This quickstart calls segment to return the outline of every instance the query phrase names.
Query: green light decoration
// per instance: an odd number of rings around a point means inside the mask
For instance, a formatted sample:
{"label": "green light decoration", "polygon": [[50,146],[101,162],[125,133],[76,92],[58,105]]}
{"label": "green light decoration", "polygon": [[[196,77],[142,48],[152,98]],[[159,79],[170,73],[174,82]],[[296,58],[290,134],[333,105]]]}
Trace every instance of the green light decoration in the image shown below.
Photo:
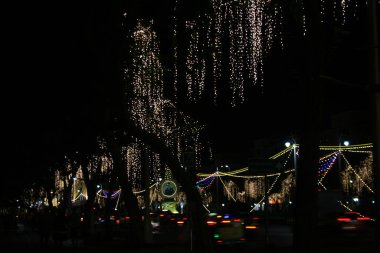
{"label": "green light decoration", "polygon": [[173,198],[176,196],[177,192],[177,184],[172,180],[167,180],[163,182],[160,187],[160,192],[163,198],[170,199],[168,198]]}
{"label": "green light decoration", "polygon": [[164,201],[163,203],[162,201],[161,207],[162,205],[162,210],[169,211],[172,213],[176,214],[180,212],[177,211],[177,202],[173,201]]}

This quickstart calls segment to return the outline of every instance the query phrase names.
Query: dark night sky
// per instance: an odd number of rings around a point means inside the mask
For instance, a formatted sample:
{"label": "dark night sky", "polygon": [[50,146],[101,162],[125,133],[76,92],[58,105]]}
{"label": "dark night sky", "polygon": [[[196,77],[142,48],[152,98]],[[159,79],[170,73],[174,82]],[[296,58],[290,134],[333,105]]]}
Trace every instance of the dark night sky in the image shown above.
{"label": "dark night sky", "polygon": [[[5,173],[7,183],[3,185],[5,189],[19,180],[24,181],[41,169],[41,165],[55,159],[54,155],[59,155],[59,150],[70,142],[70,133],[84,125],[94,124],[92,115],[86,109],[98,107],[94,86],[97,82],[101,52],[93,51],[94,47],[89,44],[87,27],[90,15],[85,7],[86,3],[79,4],[74,1],[55,3],[39,3],[25,1],[9,8],[3,41],[4,59],[3,92],[3,146],[6,150],[2,169]],[[184,109],[207,125],[207,133],[213,143],[222,151],[233,152],[246,150],[254,139],[269,136],[289,135],[296,130],[304,112],[297,104],[297,100],[301,95],[298,91],[301,85],[294,72],[297,58],[293,55],[298,49],[285,45],[286,49],[282,51],[278,49],[266,59],[264,91],[253,87],[245,105],[232,108],[225,103],[215,106],[208,103],[194,106],[187,105]],[[354,83],[367,81],[366,64],[366,51],[362,49],[366,37],[359,25],[354,25],[351,33],[345,33],[335,43],[330,53],[331,59],[327,66],[336,77]],[[328,86],[325,93],[326,107],[326,124],[331,113],[353,109],[365,109],[368,105],[367,94],[352,88],[333,86]],[[163,18],[166,4],[143,9],[151,13],[160,10]],[[166,29],[161,29],[163,37]]]}

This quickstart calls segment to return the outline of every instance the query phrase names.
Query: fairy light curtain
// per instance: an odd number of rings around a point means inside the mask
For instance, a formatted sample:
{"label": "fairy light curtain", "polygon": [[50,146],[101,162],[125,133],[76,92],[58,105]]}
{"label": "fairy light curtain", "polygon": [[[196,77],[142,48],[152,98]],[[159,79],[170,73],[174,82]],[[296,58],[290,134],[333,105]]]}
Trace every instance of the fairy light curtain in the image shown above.
{"label": "fairy light curtain", "polygon": [[[165,143],[181,161],[183,152],[191,150],[194,154],[196,167],[200,166],[201,160],[201,151],[202,147],[200,137],[200,133],[203,127],[200,123],[184,114],[176,108],[175,104],[165,97],[164,90],[164,68],[161,63],[159,45],[157,35],[153,28],[154,24],[154,20],[138,20],[136,25],[131,34],[132,43],[130,47],[131,62],[125,70],[125,93],[128,104],[128,109],[136,126],[150,133],[155,135]],[[145,161],[150,168],[151,174],[151,181],[156,182],[161,177],[162,163],[159,155],[155,153],[136,139],[136,143],[132,144],[128,147],[126,152],[128,168],[128,175],[136,190],[141,189],[141,170],[141,159],[145,159]],[[141,157],[142,148],[147,154],[146,158]]]}
{"label": "fairy light curtain", "polygon": [[[272,0],[243,0],[239,1],[231,0],[211,0],[211,12],[198,15],[197,19],[185,21],[185,28],[188,36],[186,59],[186,71],[187,97],[190,101],[197,102],[204,95],[206,75],[212,76],[213,99],[216,104],[220,87],[226,78],[231,94],[231,105],[235,106],[244,102],[246,85],[263,84],[264,70],[263,59],[269,51],[277,37],[282,45],[281,31],[282,15],[281,5],[274,4]],[[207,64],[208,53],[210,55],[212,68],[208,71]],[[178,24],[174,25],[174,39],[176,39]],[[175,63],[175,75],[179,69]],[[175,55],[177,52],[177,42],[175,42]],[[174,23],[179,20],[175,16]],[[177,60],[177,54],[174,59]]]}
{"label": "fairy light curtain", "polygon": [[[187,90],[186,98],[193,102],[197,102],[205,95],[207,75],[213,77],[211,82],[214,100],[216,104],[219,92],[226,83],[231,95],[231,106],[236,106],[244,102],[246,98],[248,87],[258,85],[263,89],[264,81],[264,60],[274,46],[285,47],[283,38],[284,32],[284,16],[283,5],[289,3],[273,0],[210,0],[211,11],[204,13],[198,14],[196,19],[190,20],[185,20],[185,26],[187,41],[182,43],[186,43],[186,63],[185,70]],[[330,20],[344,26],[357,20],[365,7],[367,1],[353,0],[320,0],[320,11],[321,23],[325,23]],[[176,11],[180,1],[175,2],[173,22],[174,26],[173,34],[174,46],[174,63],[173,67],[175,98],[178,99],[176,92],[178,91],[178,37],[179,21]],[[306,23],[308,18],[305,14],[304,0],[291,2],[299,13],[304,36],[307,34]],[[209,64],[206,59],[211,59],[211,68],[205,67]]]}

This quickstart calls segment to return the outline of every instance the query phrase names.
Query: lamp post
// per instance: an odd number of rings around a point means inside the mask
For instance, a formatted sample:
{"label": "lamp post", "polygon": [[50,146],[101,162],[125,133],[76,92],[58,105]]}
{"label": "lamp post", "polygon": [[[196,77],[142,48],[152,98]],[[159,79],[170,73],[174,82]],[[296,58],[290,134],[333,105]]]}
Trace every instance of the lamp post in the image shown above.
{"label": "lamp post", "polygon": [[[296,144],[293,138],[293,144],[290,143],[289,141],[285,143],[285,146],[289,148],[292,145],[293,151],[293,160],[295,175],[295,184],[298,182],[297,177],[297,161],[296,148]],[[295,216],[296,209],[293,209],[297,207],[295,206],[296,207],[292,208],[293,218],[292,227],[293,231],[293,235],[295,232],[295,221],[296,214]],[[296,192],[294,192],[294,203],[297,204],[296,199]],[[293,191],[296,191],[295,187],[293,187]]]}
{"label": "lamp post", "polygon": [[[340,136],[339,139],[339,143],[338,160],[338,173],[341,173],[342,172],[342,168],[340,167],[342,167],[341,163],[342,164],[341,160],[342,154],[342,141]],[[350,186],[348,189],[347,195],[348,199],[350,199],[351,202]],[[345,140],[344,142],[343,140],[343,144],[344,146],[348,146],[350,145],[349,141]],[[350,185],[352,181],[350,179]]]}
{"label": "lamp post", "polygon": [[297,180],[297,159],[296,148],[296,144],[294,140],[293,139],[293,144],[290,143],[289,141],[285,143],[286,148],[287,147],[290,147],[292,145],[293,147],[293,160],[295,173],[295,177]]}
{"label": "lamp post", "polygon": [[[341,155],[342,149],[341,150],[342,143],[341,138],[339,138],[339,153],[338,162],[339,172],[341,172],[341,159],[342,153]],[[343,144],[344,146],[348,146],[350,145],[349,141],[345,140],[344,142],[343,140]]]}

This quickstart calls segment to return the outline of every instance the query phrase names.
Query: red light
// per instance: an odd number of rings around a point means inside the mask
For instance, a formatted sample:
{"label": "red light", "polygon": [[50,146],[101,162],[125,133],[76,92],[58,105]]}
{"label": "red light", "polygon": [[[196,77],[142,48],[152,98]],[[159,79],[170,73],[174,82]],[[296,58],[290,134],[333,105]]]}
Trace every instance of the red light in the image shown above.
{"label": "red light", "polygon": [[247,240],[243,237],[244,238],[240,238],[240,241],[244,241]]}
{"label": "red light", "polygon": [[349,218],[337,218],[337,221],[342,222],[348,222],[352,220]]}
{"label": "red light", "polygon": [[357,220],[364,221],[372,220],[368,217],[358,217]]}
{"label": "red light", "polygon": [[214,221],[207,221],[207,224],[210,226],[216,225],[218,223]]}
{"label": "red light", "polygon": [[232,221],[237,222],[241,222],[241,220],[239,219],[235,219]]}

